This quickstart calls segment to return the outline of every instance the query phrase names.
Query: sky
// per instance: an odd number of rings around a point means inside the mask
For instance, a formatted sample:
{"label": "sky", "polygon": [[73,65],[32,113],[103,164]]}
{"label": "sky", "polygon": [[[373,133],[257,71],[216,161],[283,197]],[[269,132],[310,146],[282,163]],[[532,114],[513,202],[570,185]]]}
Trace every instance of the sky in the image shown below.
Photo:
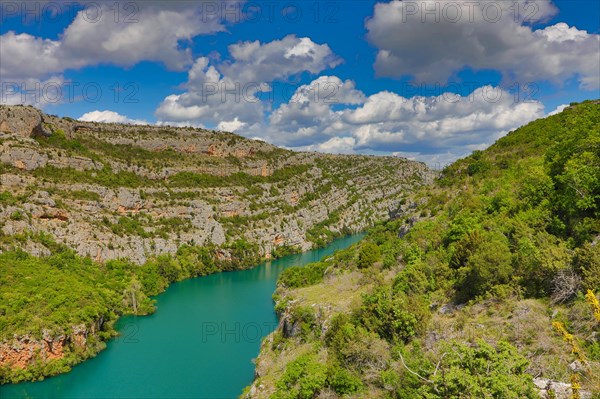
{"label": "sky", "polygon": [[600,98],[600,3],[596,0],[366,1],[240,1],[236,0],[134,1],[1,1],[0,6],[0,104],[31,104],[50,114],[91,121],[190,126],[229,131],[296,150],[402,156],[440,167],[477,149],[483,149],[510,131],[533,120],[559,111],[572,102]]}

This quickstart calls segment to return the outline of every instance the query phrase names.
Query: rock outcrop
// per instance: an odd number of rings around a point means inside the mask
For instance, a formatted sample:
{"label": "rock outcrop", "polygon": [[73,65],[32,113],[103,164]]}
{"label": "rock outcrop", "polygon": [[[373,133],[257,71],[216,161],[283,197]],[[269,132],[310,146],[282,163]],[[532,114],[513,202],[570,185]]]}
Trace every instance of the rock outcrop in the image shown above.
{"label": "rock outcrop", "polygon": [[94,334],[84,325],[80,325],[72,327],[72,333],[68,334],[61,333],[55,334],[48,330],[43,330],[41,339],[28,334],[21,336],[15,336],[13,339],[0,342],[0,367],[8,366],[12,368],[23,369],[29,366],[36,361],[50,362],[49,361],[62,359],[67,351],[67,346],[69,351],[76,350],[85,350],[87,344],[88,334]]}
{"label": "rock outcrop", "polygon": [[[535,378],[534,383],[538,389],[539,392],[542,399],[571,399],[573,393],[571,384],[550,380],[545,379]],[[579,394],[581,399],[591,399],[592,397],[591,393],[586,391],[580,391]]]}
{"label": "rock outcrop", "polygon": [[[137,126],[80,122],[46,115],[31,107],[15,106],[0,106],[0,192],[7,192],[19,200],[0,203],[0,231],[7,236],[44,233],[81,254],[99,261],[117,258],[127,258],[141,264],[154,255],[175,252],[181,244],[220,245],[241,239],[259,244],[263,256],[269,257],[277,247],[284,246],[307,250],[319,241],[352,231],[361,231],[402,208],[399,204],[404,194],[433,179],[435,174],[421,164],[398,158],[298,153],[280,149],[261,141],[250,140],[228,133],[189,128],[174,128],[162,126]],[[43,246],[15,241],[5,248],[16,245],[39,254],[45,252]]]}
{"label": "rock outcrop", "polygon": [[53,133],[46,122],[46,119],[51,119],[38,110],[30,106],[22,106],[6,107],[0,107],[0,133],[13,134],[21,137],[44,136],[48,137]]}

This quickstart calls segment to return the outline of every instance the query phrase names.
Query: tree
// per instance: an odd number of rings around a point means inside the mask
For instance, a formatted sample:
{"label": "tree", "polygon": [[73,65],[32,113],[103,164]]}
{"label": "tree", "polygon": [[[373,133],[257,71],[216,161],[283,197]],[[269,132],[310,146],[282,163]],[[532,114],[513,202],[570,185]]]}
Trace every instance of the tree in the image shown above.
{"label": "tree", "polygon": [[462,295],[466,300],[485,293],[495,285],[504,284],[510,282],[513,271],[511,263],[512,259],[512,255],[506,237],[499,233],[489,233],[484,235],[483,240],[474,248],[466,261],[466,265],[462,270],[464,276],[460,284],[460,290]]}

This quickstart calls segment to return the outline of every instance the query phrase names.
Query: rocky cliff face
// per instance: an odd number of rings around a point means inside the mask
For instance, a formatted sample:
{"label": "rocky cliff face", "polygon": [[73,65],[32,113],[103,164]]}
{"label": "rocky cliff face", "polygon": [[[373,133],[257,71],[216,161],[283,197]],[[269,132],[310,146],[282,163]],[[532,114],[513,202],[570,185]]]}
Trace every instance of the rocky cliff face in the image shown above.
{"label": "rocky cliff face", "polygon": [[0,367],[7,366],[14,368],[23,369],[29,366],[36,361],[49,362],[49,361],[62,359],[65,355],[67,351],[85,351],[88,343],[88,334],[95,334],[94,328],[89,329],[84,325],[73,326],[73,331],[69,334],[56,334],[48,330],[43,330],[41,340],[30,335],[18,336],[0,343]]}
{"label": "rocky cliff face", "polygon": [[[50,251],[38,237],[44,234],[84,255],[99,261],[118,258],[128,258],[141,264],[152,255],[175,252],[181,244],[220,245],[240,239],[259,244],[263,255],[268,258],[284,246],[305,250],[342,232],[359,231],[397,211],[402,197],[417,186],[430,182],[434,174],[423,165],[398,158],[297,153],[280,149],[260,141],[249,140],[229,133],[186,128],[87,123],[45,115],[33,108],[1,106],[0,111],[0,218],[0,250],[18,246],[35,255],[45,255]],[[30,239],[18,240],[13,238],[24,236]]]}

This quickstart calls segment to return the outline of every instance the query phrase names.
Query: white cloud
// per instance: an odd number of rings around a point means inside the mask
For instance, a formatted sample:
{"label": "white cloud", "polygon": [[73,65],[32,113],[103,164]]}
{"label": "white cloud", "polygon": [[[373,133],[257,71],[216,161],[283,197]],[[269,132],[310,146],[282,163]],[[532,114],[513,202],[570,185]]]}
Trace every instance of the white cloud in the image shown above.
{"label": "white cloud", "polygon": [[70,82],[66,82],[63,76],[57,75],[44,80],[33,78],[24,79],[17,82],[5,81],[0,81],[0,104],[13,105],[22,104],[31,105],[42,109],[48,105],[58,104],[64,101],[66,95],[65,90],[65,86]]}
{"label": "white cloud", "polygon": [[[559,23],[542,29],[534,30],[528,24],[546,20],[557,11],[550,1],[521,0],[517,2],[501,2],[490,0],[482,0],[478,2],[463,1],[446,3],[435,0],[425,0],[414,2],[395,1],[377,4],[372,18],[366,22],[368,40],[379,49],[374,67],[380,76],[396,77],[411,76],[422,82],[446,82],[457,72],[467,67],[477,70],[491,69],[500,71],[506,79],[524,83],[544,80],[560,83],[575,76],[583,89],[597,89],[600,85],[600,59],[598,55],[600,35],[590,33]],[[424,10],[438,10],[429,14]],[[527,15],[533,16],[525,21]]]}
{"label": "white cloud", "polygon": [[566,104],[563,104],[558,106],[557,106],[555,110],[551,111],[548,115],[549,116],[555,115],[560,113],[566,108],[570,105]]}
{"label": "white cloud", "polygon": [[355,83],[350,80],[343,81],[336,76],[321,76],[308,84],[300,86],[296,91],[290,100],[291,103],[305,104],[311,102],[315,103],[334,104],[359,104],[363,103],[365,99],[365,95],[360,91],[355,88]]}
{"label": "white cloud", "polygon": [[107,110],[103,111],[96,110],[91,112],[86,113],[79,118],[80,121],[89,122],[115,123],[119,123],[137,125],[146,125],[149,123],[144,120],[131,119],[127,117],[112,111]]}
{"label": "white cloud", "polygon": [[[218,14],[203,13],[203,5],[206,1],[181,2],[153,1],[147,2],[116,3],[110,2],[92,2],[95,8],[100,8],[101,13],[89,13],[85,10],[78,12],[71,24],[64,30],[57,40],[45,39],[24,33],[18,34],[11,30],[0,36],[0,75],[4,81],[19,80],[34,78],[43,79],[52,74],[61,73],[66,70],[101,64],[113,64],[121,66],[131,66],[141,61],[154,61],[161,62],[171,69],[183,70],[193,62],[189,44],[193,38],[199,35],[211,34],[225,30],[224,22]],[[115,15],[115,7],[122,8],[128,4],[134,7]]]}
{"label": "white cloud", "polygon": [[487,86],[479,88],[467,96],[444,93],[438,96],[406,98],[391,92],[379,92],[367,97],[355,88],[352,81],[342,82],[338,77],[322,77],[297,90],[302,93],[319,82],[335,82],[344,89],[339,92],[352,93],[341,106],[299,96],[300,100],[283,104],[270,115],[267,124],[254,125],[245,132],[263,138],[275,144],[301,150],[343,153],[388,153],[408,154],[416,159],[432,163],[447,163],[478,149],[485,148],[509,131],[544,115],[543,106],[540,102],[515,102],[513,94],[499,88]]}
{"label": "white cloud", "polygon": [[387,92],[377,93],[369,97],[363,106],[358,109],[343,111],[342,120],[355,127],[354,135],[357,139],[357,147],[393,151],[411,151],[418,148],[420,152],[435,153],[444,152],[451,148],[458,149],[470,146],[488,146],[505,132],[537,118],[543,116],[543,105],[538,102],[516,102],[510,93],[501,89],[486,86],[477,89],[467,97],[442,95],[433,97],[418,96],[410,98],[405,98],[396,94]]}
{"label": "white cloud", "polygon": [[216,125],[222,122],[235,120],[248,126],[262,123],[268,108],[267,104],[259,99],[258,94],[271,91],[276,81],[285,81],[290,77],[303,72],[318,73],[325,69],[338,65],[341,61],[326,44],[318,44],[307,38],[299,38],[290,34],[282,39],[266,43],[255,42],[243,42],[230,45],[229,50],[232,60],[213,64],[206,56],[198,58],[188,73],[188,80],[183,86],[186,92],[167,96],[155,111],[158,119],[176,121],[193,120],[206,125]]}
{"label": "white cloud", "polygon": [[233,78],[221,75],[214,66],[209,66],[208,58],[200,57],[188,73],[188,82],[183,86],[188,90],[181,94],[168,95],[159,106],[155,113],[159,120],[180,122],[185,121],[192,121],[206,125],[214,126],[224,121],[230,121],[236,118],[243,123],[255,123],[262,121],[265,108],[265,104],[256,97],[256,93],[262,89],[256,84],[243,84]]}
{"label": "white cloud", "polygon": [[203,114],[210,111],[209,106],[207,105],[200,106],[196,105],[187,105],[182,101],[183,95],[169,95],[163,100],[156,113],[166,119],[174,121],[189,121],[201,118]]}
{"label": "white cloud", "polygon": [[404,158],[415,161],[422,162],[426,163],[430,168],[437,170],[441,170],[447,166],[451,164],[458,159],[469,155],[470,151],[465,149],[465,151],[461,152],[448,152],[436,154],[425,154],[418,152],[393,152],[392,155]]}
{"label": "white cloud", "polygon": [[296,147],[293,149],[300,151],[315,151],[328,153],[345,154],[352,154],[356,152],[355,149],[356,140],[352,137],[333,137],[325,142],[301,147]]}
{"label": "white cloud", "polygon": [[218,130],[226,131],[231,132],[235,132],[240,129],[246,126],[247,124],[243,122],[242,122],[236,117],[234,120],[230,121],[224,121],[218,124],[217,129]]}
{"label": "white cloud", "polygon": [[205,128],[207,127],[200,123],[193,121],[190,120],[186,121],[160,121],[156,122],[156,125],[159,126],[180,127],[181,128],[196,128],[207,129]]}
{"label": "white cloud", "polygon": [[363,93],[355,88],[355,83],[350,80],[343,81],[335,76],[322,76],[310,83],[299,87],[288,103],[283,104],[269,115],[267,128],[257,127],[260,131],[255,133],[264,135],[266,139],[277,144],[295,147],[309,146],[316,141],[327,140],[345,131],[346,126],[341,120],[339,111],[334,111],[333,106],[338,105],[355,105],[362,104],[366,97]]}
{"label": "white cloud", "polygon": [[260,83],[283,79],[301,72],[308,72],[315,74],[329,68],[333,68],[341,63],[341,59],[334,54],[327,44],[317,44],[307,37],[298,38],[294,35],[288,35],[282,39],[264,43],[257,41],[239,43],[230,45],[228,49],[233,59],[233,62],[226,62],[220,65],[219,69],[224,75],[245,83]]}
{"label": "white cloud", "polygon": [[34,78],[40,78],[56,72],[62,72],[65,68],[58,55],[60,48],[60,42],[51,40],[39,38],[25,33],[20,34],[10,31],[0,36],[0,67],[0,75],[3,81],[10,81],[18,79],[23,80]]}

